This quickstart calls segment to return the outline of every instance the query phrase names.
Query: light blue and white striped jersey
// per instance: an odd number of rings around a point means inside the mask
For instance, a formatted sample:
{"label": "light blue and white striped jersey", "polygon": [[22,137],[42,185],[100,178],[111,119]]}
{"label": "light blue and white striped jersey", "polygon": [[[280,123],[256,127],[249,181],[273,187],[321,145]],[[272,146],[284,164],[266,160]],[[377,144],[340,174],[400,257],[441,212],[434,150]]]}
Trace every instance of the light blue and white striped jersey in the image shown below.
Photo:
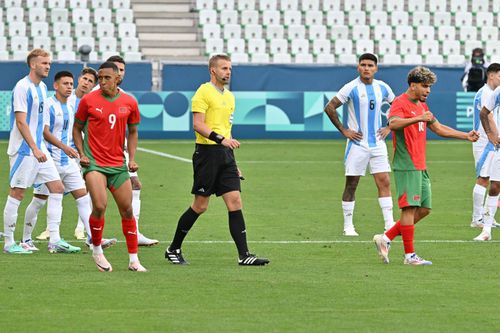
{"label": "light blue and white striped jersey", "polygon": [[[73,147],[74,145],[72,135],[72,130],[74,122],[75,113],[74,104],[70,104],[68,100],[66,104],[61,103],[54,95],[46,100],[45,105],[45,110],[49,115],[49,130],[56,138],[66,145]],[[47,142],[47,147],[57,167],[58,166],[64,166],[68,165],[69,158],[64,151]]]}
{"label": "light blue and white striped jersey", "polygon": [[15,112],[22,112],[26,113],[26,121],[29,127],[31,135],[36,144],[39,149],[45,149],[43,134],[44,123],[48,122],[48,117],[44,113],[44,102],[47,97],[47,86],[42,81],[36,86],[30,79],[28,75],[22,79],[19,80],[13,90],[12,97],[12,102],[10,116],[10,133],[8,151],[8,155],[12,156],[18,153],[24,156],[32,155],[32,151],[22,136],[15,122]]}
{"label": "light blue and white striped jersey", "polygon": [[[479,132],[480,136],[478,141],[474,142],[473,145],[474,149],[481,149],[485,147],[488,143],[488,139],[480,120],[480,112],[487,99],[490,97],[493,91],[489,85],[485,84],[476,94],[474,100],[473,111],[474,109],[473,116],[473,129]],[[496,111],[493,114],[496,123]]]}
{"label": "light blue and white striped jersey", "polygon": [[352,130],[362,132],[363,138],[360,143],[369,147],[374,147],[384,140],[378,139],[377,131],[382,127],[381,108],[384,102],[390,103],[394,100],[395,96],[391,88],[385,82],[374,79],[370,85],[364,84],[358,76],[357,78],[343,86],[339,91],[336,96],[342,104],[348,103],[348,128]]}
{"label": "light blue and white striped jersey", "polygon": [[[491,112],[493,112],[495,118],[497,129],[500,129],[500,117],[498,113],[500,113],[500,86],[499,86],[489,95],[490,96],[485,99],[483,106]],[[499,133],[499,138],[500,136],[500,131]]]}

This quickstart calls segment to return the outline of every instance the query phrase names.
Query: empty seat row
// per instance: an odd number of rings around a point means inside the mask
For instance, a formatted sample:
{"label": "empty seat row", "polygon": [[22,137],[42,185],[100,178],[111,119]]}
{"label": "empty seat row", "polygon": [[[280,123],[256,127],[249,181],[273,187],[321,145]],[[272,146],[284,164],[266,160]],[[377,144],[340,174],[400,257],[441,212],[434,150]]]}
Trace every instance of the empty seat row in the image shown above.
{"label": "empty seat row", "polygon": [[[105,8],[122,9],[126,9],[130,8],[130,0],[63,0],[48,0],[47,6],[51,9],[54,8],[67,8],[69,5],[69,8]],[[45,0],[25,0],[26,8],[46,8]],[[23,0],[3,0],[3,6],[7,8],[12,7],[23,7]]]}

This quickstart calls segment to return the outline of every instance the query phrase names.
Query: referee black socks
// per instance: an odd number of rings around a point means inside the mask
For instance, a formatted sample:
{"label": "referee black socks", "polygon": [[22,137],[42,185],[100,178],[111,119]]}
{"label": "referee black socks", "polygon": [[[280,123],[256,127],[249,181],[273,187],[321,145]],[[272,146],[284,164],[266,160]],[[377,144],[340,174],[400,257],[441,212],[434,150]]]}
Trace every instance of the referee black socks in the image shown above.
{"label": "referee black socks", "polygon": [[196,221],[200,214],[196,213],[190,206],[183,214],[180,218],[178,222],[177,228],[175,233],[174,238],[169,248],[172,250],[180,249],[183,241],[189,231],[192,227]]}
{"label": "referee black socks", "polygon": [[246,229],[244,220],[243,215],[241,209],[236,211],[228,212],[229,220],[229,227],[231,235],[236,245],[238,252],[240,256],[245,256],[248,252],[247,240],[246,235]]}

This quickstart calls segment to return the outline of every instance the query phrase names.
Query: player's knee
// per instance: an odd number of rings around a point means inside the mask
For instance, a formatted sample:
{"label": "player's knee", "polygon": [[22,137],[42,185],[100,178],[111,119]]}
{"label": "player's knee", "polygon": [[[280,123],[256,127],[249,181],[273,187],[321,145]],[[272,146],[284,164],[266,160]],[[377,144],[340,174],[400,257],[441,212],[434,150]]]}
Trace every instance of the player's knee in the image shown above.
{"label": "player's knee", "polygon": [[131,177],[132,190],[141,190],[142,186],[142,184],[139,179],[138,177]]}
{"label": "player's knee", "polygon": [[102,202],[98,202],[100,203],[93,203],[93,215],[103,216],[105,213],[107,207],[106,203]]}
{"label": "player's knee", "polygon": [[131,206],[119,210],[121,217],[128,219],[131,219],[133,216],[133,211],[132,206]]}
{"label": "player's knee", "polygon": [[227,206],[229,210],[229,211],[233,211],[242,209],[242,204],[241,197],[237,196],[239,197],[234,197],[227,201]]}
{"label": "player's knee", "polygon": [[495,196],[499,194],[500,192],[500,182],[498,181],[492,181],[490,184],[490,188],[489,193],[490,195]]}
{"label": "player's knee", "polygon": [[427,216],[431,213],[431,210],[428,208],[420,208],[420,212],[421,218],[423,218]]}
{"label": "player's knee", "polygon": [[194,202],[192,206],[192,209],[198,214],[202,214],[206,212],[208,208],[208,202]]}

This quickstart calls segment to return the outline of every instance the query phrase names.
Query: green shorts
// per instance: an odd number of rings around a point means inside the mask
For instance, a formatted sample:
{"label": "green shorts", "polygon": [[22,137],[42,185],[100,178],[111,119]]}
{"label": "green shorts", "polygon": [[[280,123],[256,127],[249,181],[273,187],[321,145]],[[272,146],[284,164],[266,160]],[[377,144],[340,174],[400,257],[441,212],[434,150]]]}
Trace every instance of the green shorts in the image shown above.
{"label": "green shorts", "polygon": [[107,179],[107,186],[112,193],[117,189],[130,178],[128,170],[124,167],[100,167],[92,164],[86,168],[82,168],[83,175],[84,179],[86,174],[92,171],[96,171],[100,173],[105,175]]}
{"label": "green shorts", "polygon": [[426,170],[422,171],[402,171],[394,170],[394,174],[398,198],[398,204],[399,208],[403,208],[412,206],[432,209],[432,197],[430,179]]}

